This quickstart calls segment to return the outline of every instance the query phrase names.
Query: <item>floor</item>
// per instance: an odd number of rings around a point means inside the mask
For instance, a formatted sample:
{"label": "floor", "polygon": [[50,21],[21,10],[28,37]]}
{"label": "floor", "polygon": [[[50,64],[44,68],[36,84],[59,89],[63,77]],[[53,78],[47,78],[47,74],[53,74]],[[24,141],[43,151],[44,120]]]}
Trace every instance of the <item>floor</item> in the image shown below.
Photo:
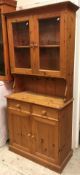
{"label": "floor", "polygon": [[[8,145],[7,145],[2,148],[0,148],[0,175],[58,175],[60,174],[53,172],[55,171],[52,171],[29,160],[14,153],[8,150]],[[80,148],[78,149],[74,152],[73,156],[70,161],[69,161],[62,174],[63,175],[80,175]]]}

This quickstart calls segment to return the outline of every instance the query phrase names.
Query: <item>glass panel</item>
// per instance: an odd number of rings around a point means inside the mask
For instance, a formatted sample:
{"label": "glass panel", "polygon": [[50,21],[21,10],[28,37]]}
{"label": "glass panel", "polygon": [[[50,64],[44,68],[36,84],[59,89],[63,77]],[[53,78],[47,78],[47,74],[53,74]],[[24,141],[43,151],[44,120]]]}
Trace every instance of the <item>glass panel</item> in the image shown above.
{"label": "glass panel", "polygon": [[21,46],[24,46],[29,45],[30,41],[29,36],[29,22],[27,21],[25,22],[17,22],[12,24],[13,30],[14,45],[15,46],[19,46],[17,45]]}
{"label": "glass panel", "polygon": [[14,45],[15,61],[15,67],[20,68],[29,68],[31,67],[30,58],[30,40],[29,36],[30,38],[29,31],[29,21],[25,21],[23,22],[17,22],[12,24],[13,30],[13,35]]}
{"label": "glass panel", "polygon": [[31,67],[30,62],[30,49],[28,48],[23,48],[21,49],[15,48],[15,64],[16,68],[30,68]]}
{"label": "glass panel", "polygon": [[60,53],[59,48],[46,48],[48,49],[44,48],[40,48],[40,67],[41,69],[50,70],[59,70],[60,69],[59,60],[60,60],[59,57],[59,51]]}
{"label": "glass panel", "polygon": [[39,21],[39,45],[40,61],[40,69],[51,70],[59,70],[60,68],[60,18],[58,17],[53,17],[55,18],[41,19]]}
{"label": "glass panel", "polygon": [[4,54],[3,45],[3,41],[2,30],[2,26],[1,15],[0,18],[0,75],[5,75],[5,71],[4,60],[4,55],[3,52]]}

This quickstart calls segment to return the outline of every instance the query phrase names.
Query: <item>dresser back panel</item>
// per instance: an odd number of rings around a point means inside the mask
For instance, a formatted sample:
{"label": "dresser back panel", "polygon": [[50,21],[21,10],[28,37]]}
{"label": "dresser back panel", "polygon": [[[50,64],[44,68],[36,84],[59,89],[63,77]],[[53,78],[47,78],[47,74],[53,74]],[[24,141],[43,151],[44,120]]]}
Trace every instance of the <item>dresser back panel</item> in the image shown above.
{"label": "dresser back panel", "polygon": [[31,76],[23,76],[19,75],[21,76],[15,76],[15,91],[29,91],[40,94],[52,96],[65,97],[66,85],[66,81],[64,79],[48,78],[39,77],[33,76],[35,77]]}

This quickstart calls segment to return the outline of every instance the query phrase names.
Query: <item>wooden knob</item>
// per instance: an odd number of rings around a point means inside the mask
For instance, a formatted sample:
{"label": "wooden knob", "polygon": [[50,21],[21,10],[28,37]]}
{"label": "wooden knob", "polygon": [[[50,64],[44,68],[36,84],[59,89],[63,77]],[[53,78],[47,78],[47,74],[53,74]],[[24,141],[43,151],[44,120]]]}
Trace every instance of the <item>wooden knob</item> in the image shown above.
{"label": "wooden knob", "polygon": [[32,139],[36,138],[34,137],[36,136],[32,135]]}
{"label": "wooden knob", "polygon": [[17,104],[16,107],[19,108],[20,108],[20,104]]}
{"label": "wooden knob", "polygon": [[43,110],[42,113],[42,115],[47,115],[47,111]]}
{"label": "wooden knob", "polygon": [[30,137],[31,135],[31,133],[28,133],[27,136]]}

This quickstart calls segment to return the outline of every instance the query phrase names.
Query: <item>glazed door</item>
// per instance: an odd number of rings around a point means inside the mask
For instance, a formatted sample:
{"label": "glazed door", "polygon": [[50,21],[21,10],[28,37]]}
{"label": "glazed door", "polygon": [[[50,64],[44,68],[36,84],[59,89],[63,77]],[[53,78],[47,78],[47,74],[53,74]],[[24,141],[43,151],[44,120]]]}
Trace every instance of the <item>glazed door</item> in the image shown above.
{"label": "glazed door", "polygon": [[38,116],[34,116],[33,119],[33,129],[32,133],[33,132],[34,148],[34,154],[39,157],[45,160],[52,162],[57,162],[58,160],[58,122],[56,122],[56,121],[43,118],[42,118]]}
{"label": "glazed door", "polygon": [[38,74],[46,76],[59,77],[64,77],[65,64],[64,55],[64,38],[63,40],[64,32],[64,19],[62,14],[60,13],[54,13],[54,15],[52,14],[42,15],[35,17],[35,23],[36,27],[34,27],[36,32],[35,41],[36,57],[37,55]]}
{"label": "glazed door", "polygon": [[33,21],[32,17],[26,18],[28,17],[25,17],[21,18],[15,18],[11,20],[8,21],[8,30],[9,44],[10,54],[11,70],[12,73],[25,74],[31,74],[32,72],[32,61],[33,53],[32,55],[33,49]]}
{"label": "glazed door", "polygon": [[30,115],[26,115],[25,113],[22,113],[14,109],[9,109],[9,120],[8,118],[9,123],[9,127],[10,133],[9,131],[10,135],[10,141],[11,145],[19,147],[19,148],[22,147],[22,149],[28,151],[28,153],[31,149],[31,128]]}

